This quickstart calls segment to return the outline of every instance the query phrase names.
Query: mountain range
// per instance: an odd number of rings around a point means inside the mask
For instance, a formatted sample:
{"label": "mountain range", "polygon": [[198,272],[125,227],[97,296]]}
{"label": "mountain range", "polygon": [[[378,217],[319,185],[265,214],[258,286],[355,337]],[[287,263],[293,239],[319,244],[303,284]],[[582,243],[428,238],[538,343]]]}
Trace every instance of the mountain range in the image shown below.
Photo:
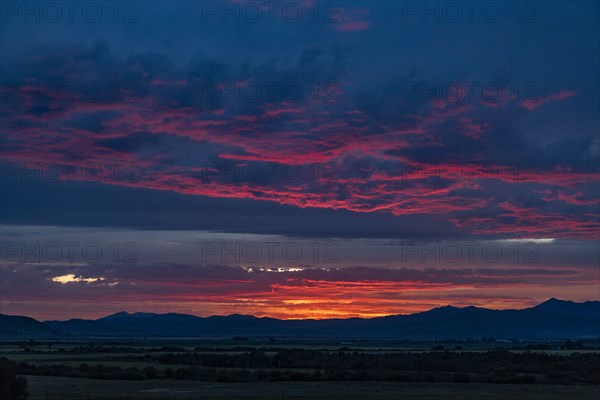
{"label": "mountain range", "polygon": [[254,338],[324,338],[426,340],[458,339],[462,340],[486,338],[532,340],[561,339],[600,339],[600,301],[590,301],[579,303],[552,298],[534,307],[523,309],[495,310],[470,306],[462,308],[447,306],[409,315],[396,315],[366,319],[360,318],[313,320],[288,320],[240,315],[202,317],[173,313],[164,314],[120,312],[94,320],[74,319],[63,321],[40,321],[27,317],[0,314],[0,339],[113,338],[229,338],[235,336]]}

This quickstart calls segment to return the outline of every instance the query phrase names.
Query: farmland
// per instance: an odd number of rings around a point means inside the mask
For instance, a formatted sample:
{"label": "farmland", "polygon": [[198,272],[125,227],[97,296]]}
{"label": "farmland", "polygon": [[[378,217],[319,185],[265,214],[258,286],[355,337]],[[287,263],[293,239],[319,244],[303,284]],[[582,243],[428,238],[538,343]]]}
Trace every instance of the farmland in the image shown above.
{"label": "farmland", "polygon": [[594,398],[600,395],[600,360],[597,342],[514,343],[496,342],[361,342],[259,341],[130,340],[107,342],[13,342],[0,345],[0,356],[8,360],[27,381],[30,399],[242,399],[399,399],[527,399]]}

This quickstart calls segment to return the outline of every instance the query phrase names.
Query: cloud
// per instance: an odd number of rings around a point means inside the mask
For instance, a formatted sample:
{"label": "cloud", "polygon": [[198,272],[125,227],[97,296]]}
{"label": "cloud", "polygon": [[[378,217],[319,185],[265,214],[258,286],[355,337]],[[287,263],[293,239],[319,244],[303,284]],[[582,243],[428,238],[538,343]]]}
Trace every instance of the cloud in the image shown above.
{"label": "cloud", "polygon": [[[303,10],[297,22],[279,6],[271,19],[264,3],[259,21],[242,12],[212,12],[192,1],[166,7],[160,2],[145,3],[133,21],[115,21],[112,8],[99,23],[61,21],[33,23],[30,15],[7,15],[3,36],[0,70],[1,220],[5,223],[36,226],[45,225],[134,228],[133,241],[145,230],[161,238],[152,246],[164,265],[133,266],[72,264],[60,266],[3,264],[3,308],[40,316],[45,308],[57,315],[116,312],[125,304],[149,311],[182,311],[202,314],[240,312],[285,316],[368,316],[426,309],[452,300],[456,305],[523,306],[548,297],[597,298],[594,247],[600,227],[598,200],[600,149],[598,138],[598,4],[591,2],[546,2],[538,24],[515,23],[510,3],[496,24],[479,15],[453,22],[437,10],[408,10],[406,2],[353,2],[340,6],[307,0],[294,4]],[[240,266],[184,265],[164,256],[182,243],[170,230],[351,239],[354,258],[343,267],[329,269],[306,265],[259,265],[250,272]],[[555,238],[537,268],[506,266],[391,265],[381,260],[387,253],[367,239],[424,241],[510,239],[517,246],[529,239]],[[252,1],[225,5],[251,11]],[[18,239],[37,237],[35,232],[26,231]]]}
{"label": "cloud", "polygon": [[369,29],[371,24],[369,20],[368,21],[369,10],[365,8],[354,8],[350,9],[344,8],[336,9],[335,14],[331,17],[336,21],[332,25],[333,29],[340,31],[359,31]]}
{"label": "cloud", "polygon": [[522,102],[522,105],[529,110],[534,110],[539,107],[545,103],[559,101],[571,97],[575,96],[578,92],[571,90],[563,90],[558,93],[546,97],[542,97],[533,99],[527,99]]}
{"label": "cloud", "polygon": [[[414,81],[408,93],[405,77],[395,77],[377,89],[358,90],[345,78],[344,65],[348,56],[339,46],[305,49],[295,65],[280,69],[276,62],[233,65],[197,54],[184,66],[173,65],[163,54],[141,53],[119,58],[101,41],[88,48],[77,46],[40,50],[33,62],[18,59],[13,70],[3,122],[5,127],[3,159],[26,170],[31,164],[56,165],[76,171],[74,178],[82,178],[91,167],[112,171],[123,166],[136,171],[133,178],[104,174],[98,178],[103,184],[220,198],[232,198],[272,202],[297,207],[401,215],[444,216],[460,228],[484,235],[494,231],[494,222],[509,218],[501,205],[510,201],[502,192],[486,190],[492,182],[509,183],[515,188],[538,185],[581,193],[586,184],[600,181],[597,167],[599,154],[592,152],[593,137],[580,136],[541,143],[530,140],[515,123],[525,112],[506,103],[492,110],[476,97],[464,104],[415,94],[415,86],[430,94],[427,82]],[[591,204],[573,203],[581,210],[547,212],[539,206],[535,211],[541,218],[527,218],[531,234],[545,231],[534,224],[554,220],[550,234],[592,238],[598,224],[584,216],[598,213]],[[478,218],[459,216],[486,208],[489,228],[481,229]],[[525,224],[513,229],[499,225],[499,232],[524,235]],[[572,91],[563,91],[555,99],[569,97]],[[111,78],[103,79],[105,70],[114,71]],[[585,227],[578,229],[579,220],[584,220]],[[90,100],[90,85],[96,95]],[[73,78],[79,85],[66,84]]]}

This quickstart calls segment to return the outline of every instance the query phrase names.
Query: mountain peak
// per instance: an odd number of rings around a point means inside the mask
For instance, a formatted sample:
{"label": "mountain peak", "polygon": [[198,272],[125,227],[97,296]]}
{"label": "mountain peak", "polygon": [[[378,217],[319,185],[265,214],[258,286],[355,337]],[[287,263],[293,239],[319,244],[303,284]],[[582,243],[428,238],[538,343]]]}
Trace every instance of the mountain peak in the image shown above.
{"label": "mountain peak", "polygon": [[561,300],[554,297],[532,308],[539,311],[553,313],[561,315],[577,315],[583,317],[587,317],[598,318],[600,315],[600,302],[596,301],[588,301],[579,303],[567,300]]}
{"label": "mountain peak", "polygon": [[541,304],[547,303],[551,303],[550,304],[554,303],[559,304],[557,303],[562,303],[571,302],[569,301],[561,300],[554,297],[553,297]]}
{"label": "mountain peak", "polygon": [[[99,320],[115,319],[124,318],[148,318],[156,316],[161,314],[150,313],[143,312],[139,312],[129,313],[125,311],[121,311],[98,319]],[[162,314],[163,315],[171,315],[169,314]]]}
{"label": "mountain peak", "polygon": [[567,300],[563,300],[553,297],[541,303],[536,306],[533,307],[536,308],[541,308],[554,307],[569,306],[577,303]]}
{"label": "mountain peak", "polygon": [[100,320],[113,319],[122,318],[130,316],[132,314],[130,314],[125,311],[120,311],[122,312],[119,312],[105,316],[106,317],[99,318]]}
{"label": "mountain peak", "polygon": [[[147,318],[156,316],[161,314],[149,313],[143,312],[136,312],[128,315],[132,316],[130,317],[141,318]],[[168,314],[162,314],[163,315],[170,315]]]}
{"label": "mountain peak", "polygon": [[227,316],[226,317],[226,318],[244,320],[250,320],[258,318],[252,315],[247,315],[239,314],[235,313],[237,314],[231,314]]}

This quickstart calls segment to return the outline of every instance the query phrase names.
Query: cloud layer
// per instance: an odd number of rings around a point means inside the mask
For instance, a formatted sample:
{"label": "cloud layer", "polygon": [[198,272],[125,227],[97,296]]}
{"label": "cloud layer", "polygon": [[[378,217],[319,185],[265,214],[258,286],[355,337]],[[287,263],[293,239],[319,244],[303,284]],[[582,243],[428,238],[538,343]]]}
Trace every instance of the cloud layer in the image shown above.
{"label": "cloud layer", "polygon": [[[518,2],[498,3],[499,14],[457,3],[431,2],[425,11],[419,2],[319,2],[283,1],[273,6],[251,2],[206,2],[105,4],[97,20],[77,9],[70,22],[64,13],[52,21],[40,2],[37,16],[17,8],[4,9],[1,40],[0,85],[0,175],[3,225],[128,229],[130,242],[141,242],[142,229],[161,233],[169,230],[307,238],[356,240],[356,250],[344,266],[309,265],[300,271],[248,270],[246,265],[215,266],[165,259],[163,266],[144,262],[145,268],[85,266],[80,269],[7,264],[3,281],[32,283],[3,293],[3,307],[33,311],[24,293],[41,293],[66,314],[93,292],[115,304],[137,299],[147,308],[178,308],[177,304],[198,304],[220,314],[233,304],[245,312],[289,317],[294,305],[302,304],[300,315],[375,315],[416,310],[451,299],[460,304],[521,305],[540,298],[589,292],[588,265],[597,255],[588,244],[600,239],[599,42],[598,3],[539,3],[540,13],[533,15]],[[382,265],[371,239],[440,240],[535,240],[544,238],[577,245],[556,247],[552,257],[534,269],[511,265]],[[167,251],[171,241],[156,239],[156,247]],[[535,295],[527,296],[521,287],[536,287]]]}

